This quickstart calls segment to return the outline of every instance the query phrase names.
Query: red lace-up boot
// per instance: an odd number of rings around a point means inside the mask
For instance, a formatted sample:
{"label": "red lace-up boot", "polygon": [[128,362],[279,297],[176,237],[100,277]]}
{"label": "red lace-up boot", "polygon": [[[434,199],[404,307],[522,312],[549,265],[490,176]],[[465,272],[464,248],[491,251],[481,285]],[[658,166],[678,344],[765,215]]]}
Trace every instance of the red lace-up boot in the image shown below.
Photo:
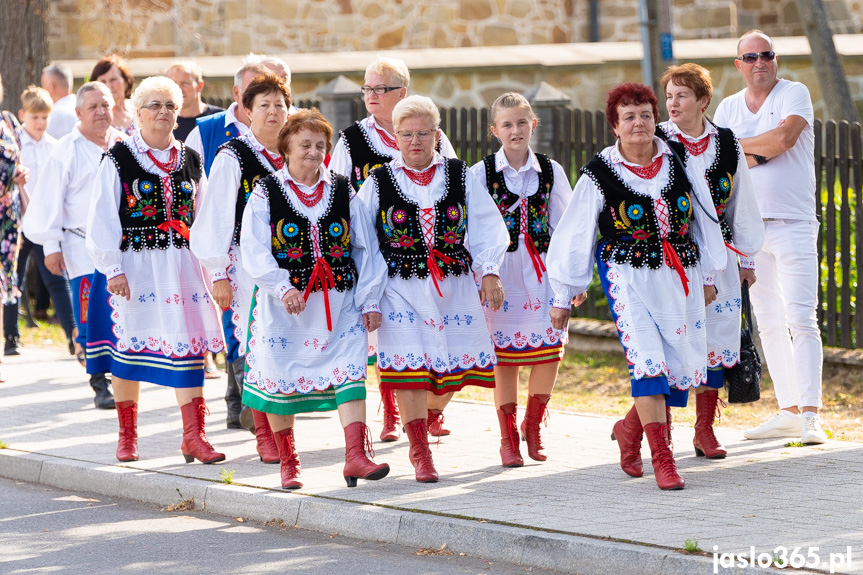
{"label": "red lace-up boot", "polygon": [[529,395],[524,419],[520,427],[522,440],[527,443],[529,457],[534,460],[539,461],[545,461],[547,458],[541,438],[540,431],[540,424],[543,423],[547,426],[547,422],[549,414],[546,408],[551,396],[547,394],[538,394],[536,395]]}
{"label": "red lace-up boot", "polygon": [[622,470],[628,475],[635,477],[643,477],[643,464],[640,451],[643,434],[643,429],[635,406],[633,406],[623,419],[616,422],[611,435],[611,440],[617,440],[621,454],[620,463]]}
{"label": "red lace-up boot", "polygon": [[279,451],[274,439],[273,434],[266,413],[255,410],[251,410],[254,418],[254,423],[256,442],[256,449],[259,455],[261,461],[267,464],[274,464],[280,462]]}
{"label": "red lace-up boot", "polygon": [[651,450],[655,478],[659,488],[665,490],[683,489],[685,485],[684,479],[678,474],[673,456],[666,440],[667,425],[657,422],[646,424],[643,428]]}
{"label": "red lace-up boot", "polygon": [[435,470],[428,441],[428,435],[427,420],[423,419],[416,419],[406,424],[406,431],[410,443],[409,460],[415,468],[415,475],[418,482],[424,483],[437,482],[439,478],[437,471]]}
{"label": "red lace-up boot", "polygon": [[380,390],[384,413],[383,428],[379,438],[383,442],[390,442],[397,441],[400,436],[400,418],[397,404],[392,390],[380,388]]}
{"label": "red lace-up boot", "polygon": [[183,423],[183,440],[181,446],[181,451],[187,464],[196,459],[207,465],[225,460],[225,455],[215,451],[208,441],[205,434],[205,415],[209,413],[203,397],[195,397],[191,402],[181,406],[181,411]]}
{"label": "red lace-up boot", "polygon": [[427,414],[428,430],[430,435],[437,437],[447,436],[451,434],[451,430],[444,425],[444,417],[441,410],[428,410]]}
{"label": "red lace-up boot", "polygon": [[718,405],[727,406],[719,397],[719,392],[715,389],[710,389],[696,396],[696,414],[695,433],[693,444],[697,456],[705,456],[709,459],[724,459],[727,455],[727,451],[720,443],[713,432],[714,418],[721,419],[721,410]]}
{"label": "red lace-up boot", "polygon": [[116,458],[122,462],[136,461],[139,459],[137,443],[137,402],[130,400],[129,401],[117,402],[116,407],[119,423],[119,439],[116,454]]}
{"label": "red lace-up boot", "polygon": [[286,429],[272,433],[279,451],[280,461],[280,471],[282,488],[291,490],[300,488],[304,485],[301,481],[301,466],[299,458],[295,448],[293,428],[286,428]]}
{"label": "red lace-up boot", "polygon": [[[369,428],[363,422],[355,422],[344,428],[346,446],[345,465],[343,473],[348,487],[356,487],[358,478],[369,480],[379,480],[386,476],[391,470],[387,463],[376,464],[371,460],[374,456]],[[365,456],[368,451],[369,457]]]}
{"label": "red lace-up boot", "polygon": [[501,436],[501,442],[500,453],[503,467],[521,467],[524,463],[519,448],[518,430],[516,420],[516,403],[509,403],[501,406],[497,411]]}

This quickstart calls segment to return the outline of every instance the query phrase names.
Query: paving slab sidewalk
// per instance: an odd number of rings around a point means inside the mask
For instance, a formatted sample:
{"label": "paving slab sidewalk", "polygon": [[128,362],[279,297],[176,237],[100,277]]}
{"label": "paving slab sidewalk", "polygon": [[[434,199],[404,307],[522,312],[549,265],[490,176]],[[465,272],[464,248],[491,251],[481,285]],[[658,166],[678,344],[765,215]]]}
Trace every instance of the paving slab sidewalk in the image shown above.
{"label": "paving slab sidewalk", "polygon": [[[389,477],[348,490],[341,475],[344,453],[343,435],[335,413],[297,416],[296,443],[303,464],[303,490],[285,494],[279,488],[278,466],[260,463],[251,433],[225,429],[224,379],[208,380],[205,390],[209,410],[207,433],[212,444],[228,458],[217,465],[185,464],[180,454],[181,420],[172,389],[142,383],[139,411],[140,461],[120,465],[114,458],[117,433],[116,412],[95,410],[86,377],[75,361],[56,349],[28,347],[19,356],[5,359],[7,382],[0,385],[0,437],[10,448],[0,451],[0,476],[164,504],[178,501],[177,491],[204,504],[207,511],[265,521],[274,519],[316,530],[419,547],[441,547],[500,560],[576,573],[766,573],[772,570],[753,566],[726,570],[730,555],[717,564],[713,554],[773,554],[778,546],[800,551],[812,568],[816,553],[820,563],[815,571],[829,572],[832,553],[834,572],[863,574],[863,444],[833,441],[822,446],[784,447],[785,440],[745,441],[739,431],[718,427],[717,435],[731,453],[726,460],[710,461],[693,456],[691,427],[675,426],[674,441],[679,470],[688,483],[684,491],[658,491],[645,445],[645,478],[631,479],[619,469],[617,445],[610,440],[612,418],[554,411],[544,436],[550,460],[540,464],[527,458],[523,468],[505,469],[500,466],[497,421],[493,406],[455,400],[446,410],[446,421],[454,432],[432,449],[441,480],[435,484],[417,484],[407,457],[408,441],[385,444],[375,440],[376,461],[391,464]],[[375,438],[380,431],[379,396],[370,389],[368,401],[369,424]],[[686,539],[696,540],[707,556],[680,553]],[[233,471],[234,486],[220,483],[221,469]]]}

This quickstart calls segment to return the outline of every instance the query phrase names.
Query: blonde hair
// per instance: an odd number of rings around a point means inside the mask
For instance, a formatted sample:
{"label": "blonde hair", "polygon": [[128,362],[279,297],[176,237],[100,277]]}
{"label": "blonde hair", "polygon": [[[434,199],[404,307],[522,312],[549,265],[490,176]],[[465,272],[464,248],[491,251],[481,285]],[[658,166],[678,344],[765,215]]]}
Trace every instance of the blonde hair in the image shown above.
{"label": "blonde hair", "polygon": [[498,97],[491,106],[490,119],[489,121],[490,127],[495,125],[495,120],[498,112],[502,109],[518,108],[524,110],[528,115],[531,121],[538,119],[529,102],[523,95],[515,92],[507,92]]}
{"label": "blonde hair", "polygon": [[165,75],[167,76],[173,72],[183,72],[192,75],[196,80],[199,83],[203,81],[203,75],[201,67],[196,62],[190,61],[181,61],[173,64],[166,70]]}
{"label": "blonde hair", "polygon": [[145,79],[141,82],[132,95],[131,101],[136,110],[143,108],[149,101],[150,96],[153,92],[162,91],[170,93],[171,98],[178,107],[182,107],[183,99],[182,92],[177,84],[172,80],[164,76],[153,76]]}
{"label": "blonde hair", "polygon": [[21,94],[21,106],[24,111],[30,113],[50,113],[53,106],[53,102],[49,92],[45,89],[31,84]]}
{"label": "blonde hair", "polygon": [[410,73],[408,67],[404,61],[396,58],[379,57],[366,68],[364,78],[371,74],[375,74],[383,76],[389,76],[393,82],[400,83],[403,87],[408,88],[410,81]]}
{"label": "blonde hair", "polygon": [[413,95],[400,100],[395,106],[392,113],[392,121],[395,132],[403,120],[416,117],[428,117],[433,121],[435,131],[439,128],[440,120],[440,114],[438,108],[431,99],[425,96],[417,95]]}

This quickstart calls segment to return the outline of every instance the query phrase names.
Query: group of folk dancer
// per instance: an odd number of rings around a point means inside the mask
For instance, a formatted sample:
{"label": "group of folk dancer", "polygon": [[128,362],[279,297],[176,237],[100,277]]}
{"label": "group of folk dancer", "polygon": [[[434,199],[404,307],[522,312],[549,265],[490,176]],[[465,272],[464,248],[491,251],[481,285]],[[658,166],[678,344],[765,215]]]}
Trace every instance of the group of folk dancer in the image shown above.
{"label": "group of folk dancer", "polygon": [[[503,467],[523,466],[520,438],[532,460],[546,461],[541,432],[567,339],[571,305],[582,303],[596,267],[629,363],[634,406],[613,428],[623,471],[636,478],[644,474],[640,446],[646,435],[659,488],[683,489],[671,448],[671,407],[685,407],[692,387],[697,411],[695,454],[724,459],[727,453],[712,431],[725,369],[738,363],[741,282],[755,283],[753,256],[762,246],[764,231],[744,152],[731,130],[712,124],[704,115],[712,93],[709,71],[692,63],[670,68],[662,78],[671,119],[658,125],[658,99],[649,87],[631,82],[615,87],[608,95],[606,116],[618,141],[585,164],[574,188],[562,166],[529,146],[539,121],[523,95],[505,92],[492,104],[489,128],[501,149],[471,167],[460,161],[440,127],[439,109],[427,96],[407,95],[410,76],[404,61],[380,57],[366,69],[362,91],[369,116],[337,134],[317,109],[294,109],[287,82],[265,66],[245,66],[235,78],[237,103],[223,113],[201,118],[185,145],[173,136],[183,98],[179,85],[163,75],[144,79],[130,97],[137,127],[125,136],[106,127],[102,147],[83,145],[78,166],[54,166],[77,177],[64,198],[36,197],[29,210],[47,210],[49,201],[86,214],[86,224],[67,225],[59,215],[66,266],[89,291],[83,335],[88,373],[111,373],[120,430],[116,456],[121,462],[138,460],[137,416],[140,380],[174,387],[183,418],[182,453],[188,462],[216,463],[225,459],[205,438],[204,355],[225,349],[219,308],[230,311],[230,329],[240,348],[227,368],[242,391],[243,417],[254,432],[261,462],[279,464],[283,489],[303,487],[295,430],[295,414],[338,409],[346,446],[344,477],[348,486],[386,477],[390,465],[374,462],[365,404],[367,366],[377,366],[384,413],[381,441],[396,441],[404,431],[417,482],[438,481],[428,437],[450,435],[442,414],[454,393],[469,385],[493,388]],[[110,92],[91,82],[78,91],[79,104],[110,107]],[[517,420],[518,368],[530,367],[527,406],[520,426]]]}

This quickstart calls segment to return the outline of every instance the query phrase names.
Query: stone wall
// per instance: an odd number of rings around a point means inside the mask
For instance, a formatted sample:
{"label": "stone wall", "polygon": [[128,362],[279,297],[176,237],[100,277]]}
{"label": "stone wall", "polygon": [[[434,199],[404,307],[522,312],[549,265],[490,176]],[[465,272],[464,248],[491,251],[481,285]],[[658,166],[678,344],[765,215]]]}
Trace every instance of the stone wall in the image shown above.
{"label": "stone wall", "polygon": [[[112,51],[132,57],[182,57],[236,55],[250,52],[279,53],[334,52],[399,49],[574,43],[590,41],[590,0],[121,0],[53,0],[50,4],[50,52],[53,59],[94,58]],[[755,26],[774,36],[800,35],[802,31],[794,0],[673,0],[675,38],[732,38]],[[638,0],[601,0],[598,4],[600,41],[630,41],[639,39]],[[859,32],[863,27],[863,0],[825,0],[837,32]]]}

